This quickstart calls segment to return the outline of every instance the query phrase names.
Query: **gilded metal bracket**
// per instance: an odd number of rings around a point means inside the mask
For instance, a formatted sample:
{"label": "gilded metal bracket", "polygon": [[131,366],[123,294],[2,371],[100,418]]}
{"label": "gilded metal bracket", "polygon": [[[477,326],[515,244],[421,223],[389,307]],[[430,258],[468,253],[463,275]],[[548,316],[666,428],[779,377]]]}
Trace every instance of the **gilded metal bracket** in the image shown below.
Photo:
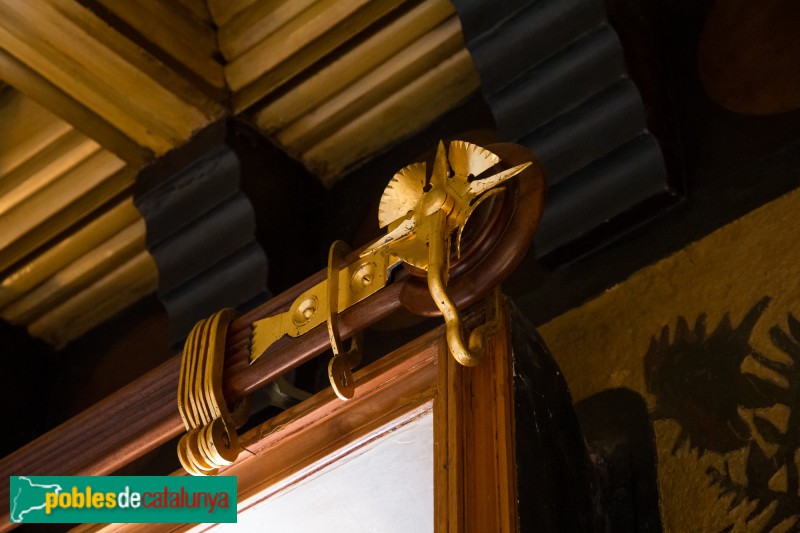
{"label": "gilded metal bracket", "polygon": [[224,309],[197,323],[188,336],[184,346],[177,398],[178,408],[187,432],[180,440],[178,446],[178,457],[185,470],[192,475],[215,475],[220,467],[231,464],[238,456],[240,449],[234,418],[228,409],[222,393],[222,374],[227,330],[234,313],[232,309]]}
{"label": "gilded metal bracket", "polygon": [[[288,310],[254,322],[253,327],[250,362],[254,362],[273,344],[283,336],[299,337],[314,328],[327,322],[330,313],[328,279],[334,279],[334,268],[329,268],[329,277],[304,292],[294,300]],[[338,270],[336,311],[337,313],[370,296],[382,288],[386,286],[390,269],[400,262],[396,259],[392,262],[385,251],[376,251],[362,257],[357,261]]]}
{"label": "gilded metal bracket", "polygon": [[[283,335],[298,337],[327,321],[335,356],[329,364],[329,376],[336,393],[343,399],[353,397],[351,368],[359,353],[357,341],[347,354],[343,354],[336,324],[339,312],[372,295],[388,283],[391,269],[401,261],[426,271],[429,291],[444,318],[449,349],[459,363],[470,367],[478,364],[482,351],[482,332],[466,342],[458,310],[448,292],[447,287],[451,254],[460,257],[462,235],[467,222],[480,203],[504,188],[498,186],[526,169],[532,163],[528,162],[508,169],[496,170],[501,161],[497,155],[481,147],[462,141],[452,141],[447,151],[440,141],[431,174],[428,178],[425,163],[415,163],[400,170],[387,185],[379,204],[379,224],[389,232],[361,252],[358,260],[337,270],[343,254],[341,247],[335,243],[331,248],[327,279],[301,294],[285,312],[254,322],[251,349],[251,364]],[[455,250],[451,249],[451,238],[455,232]]]}
{"label": "gilded metal bracket", "polygon": [[[496,187],[530,166],[529,162],[493,174],[489,171],[501,161],[496,155],[475,145],[461,141],[452,141],[447,154],[444,145],[440,141],[429,182],[425,183],[425,165],[420,163],[406,167],[394,176],[381,201],[381,223],[389,227],[389,233],[364,251],[362,255],[383,249],[406,262],[426,270],[429,290],[446,323],[446,336],[450,352],[458,362],[466,366],[475,366],[482,355],[463,340],[463,328],[457,308],[447,292],[447,282],[451,252],[451,234],[456,231],[456,256],[460,255],[463,228],[479,203],[502,189]],[[390,222],[386,219],[399,215],[403,217]]]}

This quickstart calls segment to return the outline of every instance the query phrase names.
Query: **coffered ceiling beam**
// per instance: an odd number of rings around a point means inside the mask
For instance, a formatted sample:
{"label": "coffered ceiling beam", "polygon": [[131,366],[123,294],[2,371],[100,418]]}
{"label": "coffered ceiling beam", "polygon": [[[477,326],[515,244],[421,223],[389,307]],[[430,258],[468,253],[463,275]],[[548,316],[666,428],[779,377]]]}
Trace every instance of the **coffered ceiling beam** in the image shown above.
{"label": "coffered ceiling beam", "polygon": [[363,40],[359,45],[335,58],[328,64],[292,87],[291,91],[286,92],[271,100],[254,115],[254,121],[259,128],[266,133],[273,133],[293,123],[318,106],[321,106],[334,95],[355,84],[418,40],[423,39],[426,35],[455,13],[453,7],[449,0],[427,0],[396,18],[373,34]]}
{"label": "coffered ceiling beam", "polygon": [[[233,107],[236,113],[243,111],[278,88],[401,4],[403,0],[317,0],[296,16],[290,18],[282,25],[237,57],[228,58],[230,62],[225,66],[225,75],[232,93]],[[221,40],[221,48],[228,46]]]}
{"label": "coffered ceiling beam", "polygon": [[8,268],[105,203],[131,187],[136,173],[114,155],[103,150],[89,156],[57,179],[54,183],[39,193],[17,203],[0,216],[0,224],[3,228],[0,238],[0,271]]}
{"label": "coffered ceiling beam", "polygon": [[[421,36],[400,52],[387,59],[340,92],[278,133],[275,138],[291,153],[301,154],[362,116],[387,98],[424,77],[449,58],[464,48],[458,21],[454,16],[447,21]],[[431,88],[431,92],[440,91],[440,87]],[[417,114],[413,110],[410,115]]]}
{"label": "coffered ceiling beam", "polygon": [[257,0],[207,0],[207,6],[212,19],[218,28],[222,27],[236,15],[250,6],[259,1]]}
{"label": "coffered ceiling beam", "polygon": [[54,274],[18,301],[0,312],[0,317],[12,323],[24,325],[49,312],[54,308],[75,296],[109,272],[145,250],[145,222],[140,218],[91,250],[84,255]]}
{"label": "coffered ceiling beam", "polygon": [[111,271],[72,297],[48,312],[28,326],[29,333],[58,348],[63,347],[66,343],[79,337],[93,327],[132,305],[147,295],[156,291],[158,284],[158,271],[152,257],[146,250],[142,250],[131,259]]}
{"label": "coffered ceiling beam", "polygon": [[134,32],[128,32],[128,36],[144,45],[151,44],[155,55],[173,59],[172,64],[185,68],[211,89],[209,92],[223,98],[226,87],[221,63],[216,60],[217,49],[215,28],[208,21],[198,17],[195,12],[196,8],[188,7],[177,1],[145,0],[130,1],[108,0],[79,0],[88,7],[102,6],[105,11],[98,10],[98,14],[113,26],[119,26],[122,31],[127,26]]}
{"label": "coffered ceiling beam", "polygon": [[89,107],[76,100],[2,48],[0,48],[0,76],[9,84],[45,107],[55,115],[65,121],[129,163],[138,166],[153,157],[152,151],[140,145],[115,126],[98,115]]}
{"label": "coffered ceiling beam", "polygon": [[[0,285],[0,308],[4,308],[25,297],[25,295],[64,270],[69,269],[72,264],[93,251],[102,248],[103,243],[113,238],[126,228],[137,224],[141,219],[139,213],[134,206],[131,198],[127,198],[45,251],[23,265],[5,277]],[[4,309],[1,315],[10,320],[10,313]]]}
{"label": "coffered ceiling beam", "polygon": [[[97,119],[73,112],[85,119],[78,125],[89,124],[86,132],[91,133],[98,121],[106,123],[142,148],[159,155],[187,141],[193,132],[222,116],[223,107],[197,89],[157,58],[84,6],[71,0],[45,0],[34,2],[11,0],[0,4],[0,47],[8,58],[16,59],[17,65],[5,60],[0,76],[14,84],[20,78],[26,78],[20,88],[57,113],[59,104],[64,103],[64,98],[51,99],[54,87],[95,115]],[[31,87],[37,80],[33,73],[52,87]],[[19,64],[23,65],[32,72],[21,72]]]}
{"label": "coffered ceiling beam", "polygon": [[330,184],[348,168],[393,143],[409,136],[433,122],[438,117],[462,103],[480,87],[480,80],[467,50],[462,49],[431,69],[359,116],[355,119],[302,154],[302,162],[325,183]]}

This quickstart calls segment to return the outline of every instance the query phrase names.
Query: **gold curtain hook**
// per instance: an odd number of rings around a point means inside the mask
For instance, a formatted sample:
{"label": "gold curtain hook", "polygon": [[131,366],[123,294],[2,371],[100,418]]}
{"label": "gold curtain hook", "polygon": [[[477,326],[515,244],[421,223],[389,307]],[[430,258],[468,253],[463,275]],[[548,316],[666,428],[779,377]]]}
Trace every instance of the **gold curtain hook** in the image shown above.
{"label": "gold curtain hook", "polygon": [[346,243],[342,241],[335,241],[329,249],[328,266],[327,270],[328,306],[327,327],[333,352],[333,356],[328,365],[328,372],[329,380],[334,391],[339,398],[343,400],[351,399],[355,392],[355,384],[351,370],[361,361],[361,348],[363,341],[363,333],[359,332],[352,336],[349,349],[345,351],[343,347],[338,322],[339,300],[339,279],[340,273],[339,264],[343,262],[346,255],[350,250]]}

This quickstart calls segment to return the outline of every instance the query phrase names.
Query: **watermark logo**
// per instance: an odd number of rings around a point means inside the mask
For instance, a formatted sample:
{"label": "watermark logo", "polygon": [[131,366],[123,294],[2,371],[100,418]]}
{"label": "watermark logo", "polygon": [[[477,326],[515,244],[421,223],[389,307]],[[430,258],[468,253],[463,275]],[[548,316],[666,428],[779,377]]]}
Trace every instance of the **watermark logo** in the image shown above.
{"label": "watermark logo", "polygon": [[15,523],[236,523],[236,478],[229,476],[202,477],[144,476],[11,476],[10,481],[10,522]]}

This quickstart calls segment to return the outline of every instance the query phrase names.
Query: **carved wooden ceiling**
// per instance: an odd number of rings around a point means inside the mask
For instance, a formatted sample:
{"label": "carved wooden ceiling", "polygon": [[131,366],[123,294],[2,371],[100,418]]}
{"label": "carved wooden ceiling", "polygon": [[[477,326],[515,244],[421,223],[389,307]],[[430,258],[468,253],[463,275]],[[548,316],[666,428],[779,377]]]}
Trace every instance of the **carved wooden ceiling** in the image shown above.
{"label": "carved wooden ceiling", "polygon": [[[252,180],[292,181],[297,175],[281,174],[294,159],[314,186],[330,193],[317,201],[326,206],[346,199],[359,224],[391,174],[440,137],[486,126],[493,121],[492,139],[522,143],[538,155],[550,182],[549,200],[531,257],[552,266],[563,264],[603,246],[674,204],[680,198],[681,165],[670,104],[662,91],[669,78],[657,61],[639,61],[639,55],[662,53],[628,35],[650,35],[640,22],[656,19],[652,14],[614,22],[615,5],[598,0],[521,0],[500,5],[484,0],[87,0],[0,0],[0,219],[0,318],[59,348],[154,292],[168,313],[173,341],[210,306],[235,306],[264,293],[263,286],[238,287],[235,301],[214,300],[207,294],[236,292],[220,281],[262,274],[276,254],[297,254],[298,250],[264,242],[273,227],[264,224],[263,208],[250,192],[273,194]],[[259,147],[276,146],[281,159],[266,178],[251,164],[246,185],[239,188],[239,155],[209,146],[174,168],[164,162],[217,127],[234,123],[258,137]],[[204,211],[182,212],[196,197],[184,196],[181,209],[166,214],[158,187],[175,191],[198,180],[181,172],[206,156]],[[209,234],[224,239],[239,224],[242,233],[222,247],[209,242]],[[223,196],[214,173],[230,173]],[[457,128],[438,127],[456,116]],[[153,168],[170,167],[154,180]],[[409,146],[399,159],[391,152]]]}
{"label": "carved wooden ceiling", "polygon": [[0,2],[0,77],[6,84],[0,91],[0,280],[0,317],[59,347],[158,289],[158,271],[145,245],[145,225],[131,198],[138,172],[151,161],[186,143],[196,132],[217,121],[233,116],[252,124],[329,186],[349,169],[426,126],[476,92],[481,82],[464,44],[460,24],[450,1],[352,0],[140,0],[131,3],[112,0],[4,0]]}
{"label": "carved wooden ceiling", "polygon": [[[539,156],[549,180],[549,199],[533,251],[506,288],[533,323],[544,323],[618,283],[631,274],[797,186],[800,112],[792,82],[794,41],[785,0],[769,1],[760,18],[736,16],[753,8],[746,1],[729,1],[731,13],[714,22],[711,0],[511,0],[197,0],[0,0],[0,343],[6,364],[0,386],[8,436],[3,456],[167,360],[181,331],[220,307],[219,293],[231,298],[233,282],[252,280],[254,286],[237,286],[237,302],[244,302],[268,280],[274,292],[289,287],[325,265],[324,245],[342,237],[355,246],[368,240],[369,210],[392,174],[439,141],[476,128],[488,128],[492,140],[521,142]],[[731,21],[749,21],[724,35],[735,48],[759,53],[729,54],[718,30]],[[196,189],[171,202],[158,189],[179,190],[188,184]],[[392,345],[392,332],[370,331],[375,346]],[[226,132],[222,147],[205,141],[218,127]],[[314,243],[304,237],[320,229]],[[314,383],[313,367],[304,382]]]}

